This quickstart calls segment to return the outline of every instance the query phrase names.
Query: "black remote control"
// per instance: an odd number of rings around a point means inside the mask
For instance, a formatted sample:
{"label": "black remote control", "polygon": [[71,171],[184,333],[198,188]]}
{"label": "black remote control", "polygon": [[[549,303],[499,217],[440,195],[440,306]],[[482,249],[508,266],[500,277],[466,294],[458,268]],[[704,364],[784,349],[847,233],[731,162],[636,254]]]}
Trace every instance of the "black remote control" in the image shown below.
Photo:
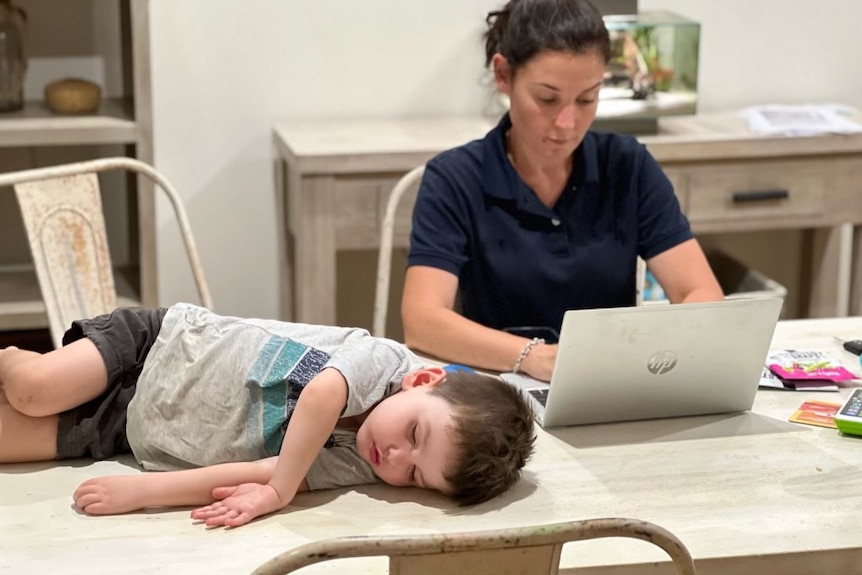
{"label": "black remote control", "polygon": [[847,351],[856,355],[862,355],[862,340],[850,340],[843,342],[843,348]]}

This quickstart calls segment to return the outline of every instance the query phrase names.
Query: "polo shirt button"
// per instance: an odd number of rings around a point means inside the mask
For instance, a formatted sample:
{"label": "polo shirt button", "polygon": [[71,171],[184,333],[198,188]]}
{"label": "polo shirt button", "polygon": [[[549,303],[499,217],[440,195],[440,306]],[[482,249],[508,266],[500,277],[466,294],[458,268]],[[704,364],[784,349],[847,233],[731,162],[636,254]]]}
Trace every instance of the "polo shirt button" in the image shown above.
{"label": "polo shirt button", "polygon": [[552,225],[556,227],[558,227],[561,223],[560,219],[554,218],[551,221]]}

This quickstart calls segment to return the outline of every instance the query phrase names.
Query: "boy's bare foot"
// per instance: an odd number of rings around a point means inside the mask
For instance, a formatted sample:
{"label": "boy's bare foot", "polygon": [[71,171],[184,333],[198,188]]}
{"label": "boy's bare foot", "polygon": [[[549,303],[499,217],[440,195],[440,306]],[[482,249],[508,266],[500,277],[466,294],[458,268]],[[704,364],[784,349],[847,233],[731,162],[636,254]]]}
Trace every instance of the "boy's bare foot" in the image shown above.
{"label": "boy's bare foot", "polygon": [[94,515],[105,515],[126,513],[147,507],[145,499],[145,475],[131,475],[129,476],[109,476],[88,479],[75,490],[73,497],[76,507],[87,514]]}

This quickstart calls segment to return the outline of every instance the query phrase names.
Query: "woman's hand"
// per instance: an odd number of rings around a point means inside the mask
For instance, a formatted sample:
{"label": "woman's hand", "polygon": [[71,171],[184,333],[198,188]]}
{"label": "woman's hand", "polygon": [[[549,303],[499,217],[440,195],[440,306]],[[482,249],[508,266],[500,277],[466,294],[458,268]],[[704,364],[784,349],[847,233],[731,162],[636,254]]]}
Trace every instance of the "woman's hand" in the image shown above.
{"label": "woman's hand", "polygon": [[212,496],[219,501],[192,511],[191,515],[192,519],[204,521],[207,527],[223,526],[228,527],[237,527],[245,524],[260,516],[275,512],[287,505],[290,501],[282,501],[277,491],[270,484],[245,483],[236,486],[218,487],[212,490]]}
{"label": "woman's hand", "polygon": [[527,356],[521,363],[520,370],[535,379],[548,382],[550,381],[556,358],[558,348],[558,344],[538,344],[532,348]]}

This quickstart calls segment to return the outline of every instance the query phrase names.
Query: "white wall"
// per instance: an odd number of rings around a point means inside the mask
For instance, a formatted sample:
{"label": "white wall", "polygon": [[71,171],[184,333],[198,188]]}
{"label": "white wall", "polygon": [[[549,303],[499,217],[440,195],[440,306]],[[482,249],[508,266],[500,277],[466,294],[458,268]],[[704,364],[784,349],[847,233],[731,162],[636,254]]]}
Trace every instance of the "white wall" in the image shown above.
{"label": "white wall", "polygon": [[[486,103],[481,40],[485,13],[503,0],[372,0],[366,3],[343,0],[151,0],[155,162],[184,195],[220,313],[276,317],[278,310],[271,126],[283,119],[461,115],[480,113]],[[766,102],[840,101],[862,108],[862,76],[855,61],[859,50],[857,27],[862,18],[862,3],[857,0],[827,0],[814,4],[791,0],[641,0],[641,9],[668,8],[698,20],[703,25],[700,67],[701,110],[706,111]],[[167,209],[159,209],[160,300],[163,304],[196,298]]]}

